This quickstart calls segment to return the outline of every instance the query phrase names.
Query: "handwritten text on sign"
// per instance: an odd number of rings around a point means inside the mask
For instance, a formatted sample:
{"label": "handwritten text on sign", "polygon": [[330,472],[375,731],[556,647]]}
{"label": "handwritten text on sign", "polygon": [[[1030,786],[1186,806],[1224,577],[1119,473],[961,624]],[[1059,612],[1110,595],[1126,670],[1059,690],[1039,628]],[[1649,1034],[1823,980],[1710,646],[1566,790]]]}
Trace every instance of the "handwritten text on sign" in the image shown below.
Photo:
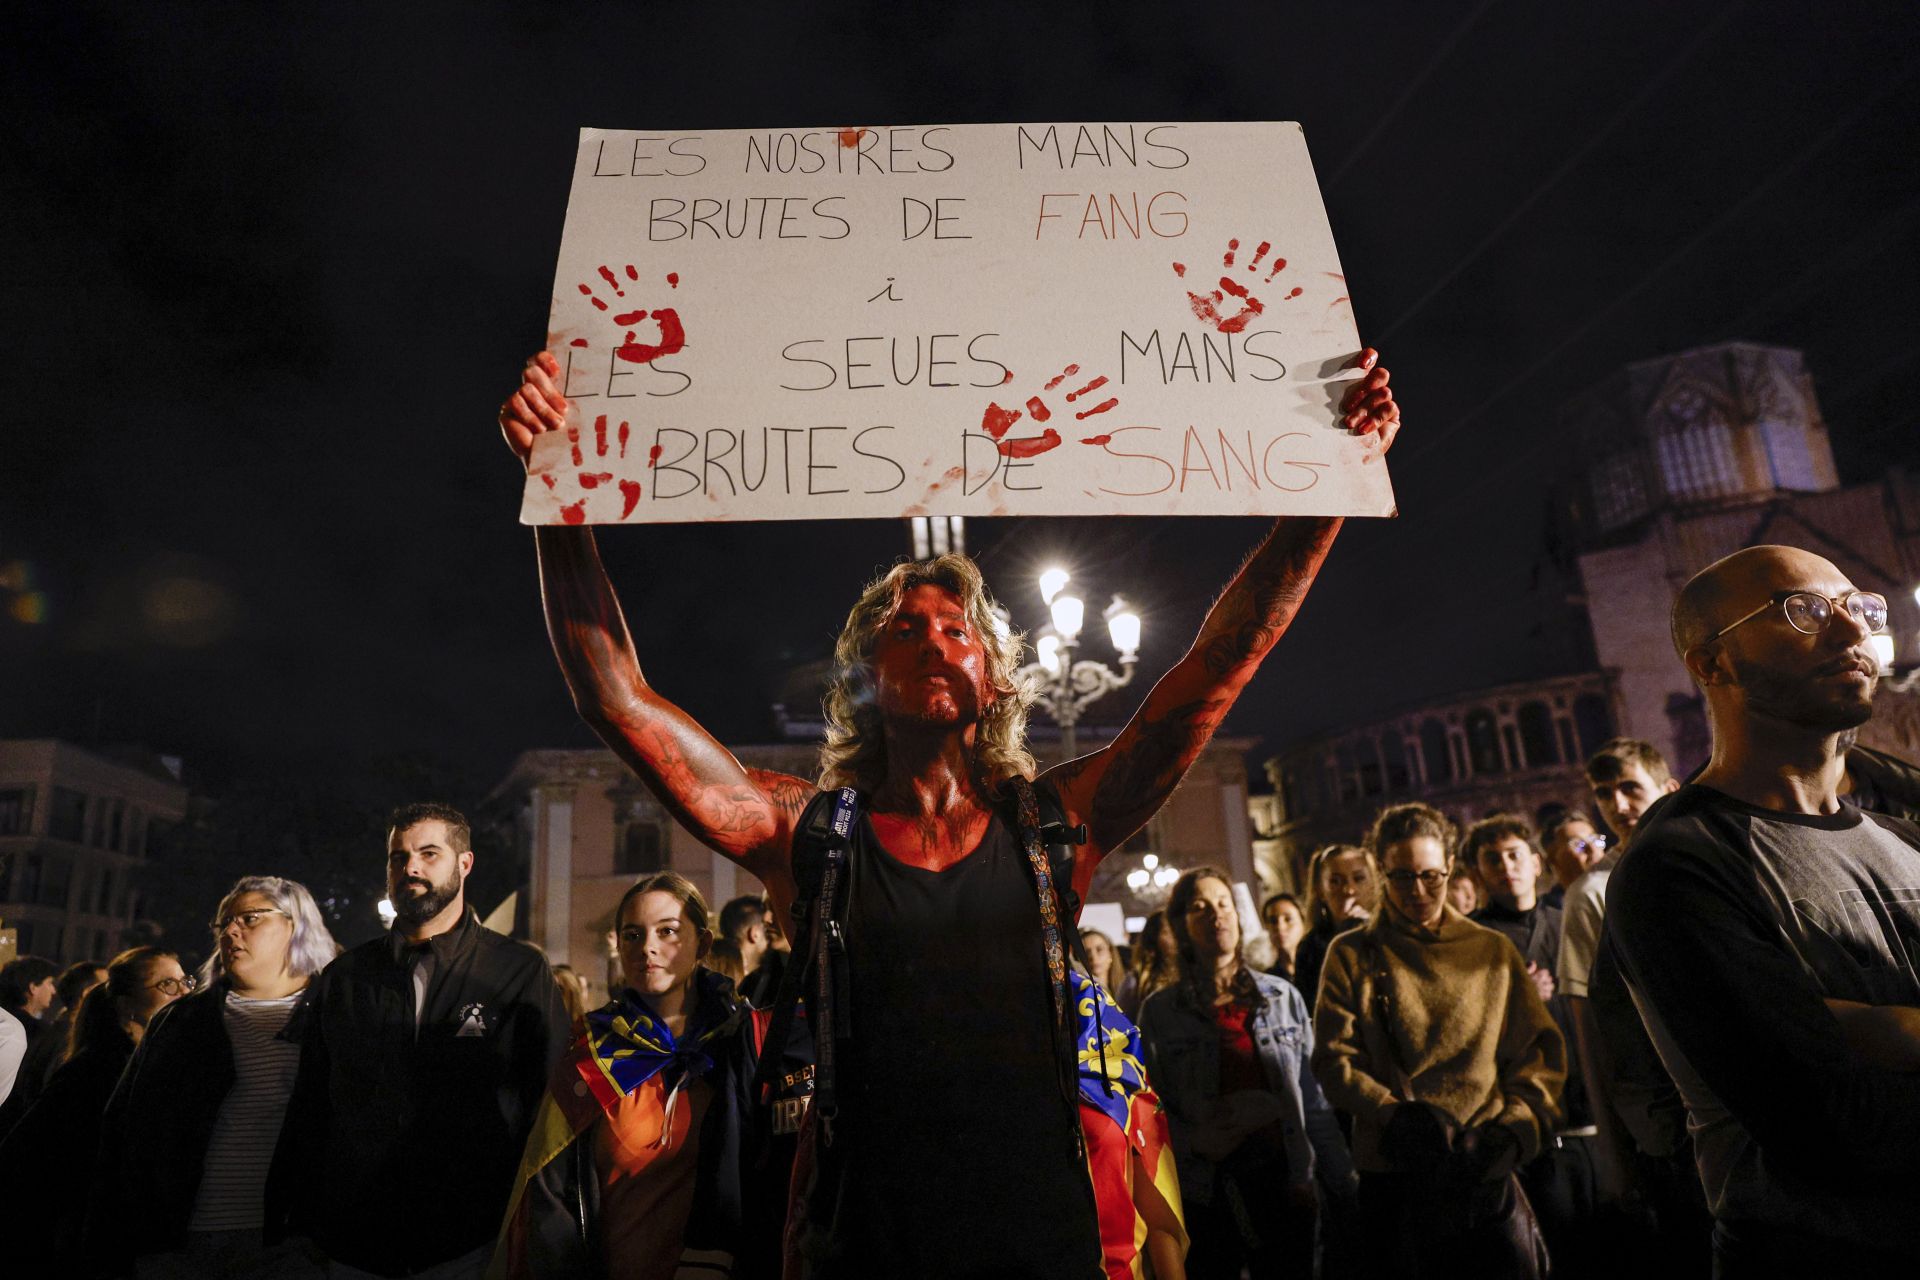
{"label": "handwritten text on sign", "polygon": [[1375,443],[1342,430],[1335,410],[1359,346],[1349,299],[1302,136],[1296,124],[1161,124],[984,125],[665,133],[583,130],[558,266],[549,344],[561,362],[571,427],[538,440],[522,512],[528,524],[958,515],[1392,513],[1394,498]]}

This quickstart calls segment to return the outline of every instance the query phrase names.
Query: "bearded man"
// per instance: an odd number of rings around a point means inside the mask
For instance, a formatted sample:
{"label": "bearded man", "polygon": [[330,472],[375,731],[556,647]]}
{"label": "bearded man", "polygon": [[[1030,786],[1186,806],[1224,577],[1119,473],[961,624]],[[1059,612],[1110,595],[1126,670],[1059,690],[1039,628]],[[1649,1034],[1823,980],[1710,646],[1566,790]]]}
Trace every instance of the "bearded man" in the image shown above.
{"label": "bearded man", "polygon": [[1856,729],[1870,718],[1879,665],[1868,639],[1888,624],[1886,598],[1857,588],[1833,563],[1795,547],[1763,546],[1742,550],[1702,570],[1680,592],[1671,615],[1674,647],[1706,701],[1714,739],[1711,759],[1700,775],[1645,813],[1609,884],[1605,927],[1643,1021],[1687,1108],[1700,1177],[1713,1218],[1716,1277],[1911,1273],[1920,1259],[1920,1220],[1910,1211],[1920,1190],[1919,985],[1914,966],[1920,932],[1920,830],[1900,819],[1864,812],[1839,792]]}
{"label": "bearded man", "polygon": [[389,934],[343,953],[314,979],[285,1035],[302,1041],[300,1064],[267,1189],[268,1230],[274,1237],[308,1236],[330,1260],[329,1277],[432,1275],[437,1280],[478,1280],[490,1256],[525,1141],[554,1063],[569,1044],[570,1024],[557,982],[539,951],[486,929],[463,897],[474,861],[469,824],[458,811],[440,804],[414,804],[395,811],[389,822],[386,885],[397,917]]}
{"label": "bearded man", "polygon": [[[863,809],[851,832],[843,939],[849,1033],[837,1064],[837,1112],[830,1143],[820,1144],[789,1236],[802,1274],[814,1277],[1040,1276],[1084,1280],[1107,1274],[1074,1099],[1062,1090],[1046,947],[1042,912],[1002,786],[1029,779],[1067,826],[1087,828],[1071,867],[1072,888],[1084,894],[1100,860],[1145,824],[1178,785],[1297,611],[1342,523],[1338,518],[1282,518],[1210,609],[1197,640],[1108,747],[1040,773],[1024,739],[1032,695],[1018,683],[1022,641],[999,621],[978,569],[962,555],[894,566],[856,602],[835,651],[841,673],[827,700],[829,731],[818,781],[743,766],[692,718],[648,684],[589,529],[556,525],[535,531],[546,616],[556,655],[582,717],[695,836],[766,884],[778,918],[787,919],[798,895],[793,853],[801,816],[820,789],[857,788]],[[509,445],[524,464],[539,433],[567,428],[556,361],[541,352],[499,415]],[[1386,372],[1370,349],[1343,404],[1345,427],[1389,446],[1400,422]]]}

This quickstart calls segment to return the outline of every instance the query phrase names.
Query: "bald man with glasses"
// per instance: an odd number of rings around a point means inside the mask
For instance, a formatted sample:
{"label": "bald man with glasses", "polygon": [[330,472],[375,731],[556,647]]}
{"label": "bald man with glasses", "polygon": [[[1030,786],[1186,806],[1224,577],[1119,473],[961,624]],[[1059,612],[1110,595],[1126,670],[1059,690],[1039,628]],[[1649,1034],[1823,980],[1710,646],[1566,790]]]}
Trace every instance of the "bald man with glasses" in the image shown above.
{"label": "bald man with glasses", "polygon": [[1605,924],[1638,1010],[1687,1107],[1703,1189],[1714,1216],[1714,1274],[1721,1277],[1910,1273],[1920,1255],[1920,1112],[1920,984],[1912,959],[1920,950],[1920,829],[1897,818],[1864,812],[1841,794],[1846,752],[1871,713],[1880,664],[1869,639],[1888,624],[1886,598],[1857,588],[1833,563],[1794,547],[1746,548],[1706,568],[1682,589],[1671,616],[1675,649],[1704,697],[1713,733],[1712,757],[1698,776],[1646,814],[1611,880]]}

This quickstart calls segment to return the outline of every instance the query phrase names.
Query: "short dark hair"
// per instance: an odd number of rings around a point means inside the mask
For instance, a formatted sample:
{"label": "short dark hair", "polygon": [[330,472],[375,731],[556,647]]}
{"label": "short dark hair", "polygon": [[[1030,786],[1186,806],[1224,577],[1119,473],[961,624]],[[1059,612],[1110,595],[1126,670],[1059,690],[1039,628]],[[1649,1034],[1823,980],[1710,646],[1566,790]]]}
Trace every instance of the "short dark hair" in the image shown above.
{"label": "short dark hair", "polygon": [[1664,785],[1671,777],[1670,769],[1662,753],[1649,742],[1626,737],[1617,737],[1604,743],[1586,762],[1585,773],[1589,782],[1602,783],[1616,781],[1635,766],[1639,766],[1656,785]]}
{"label": "short dark hair", "polygon": [[764,919],[770,914],[766,900],[762,895],[749,895],[737,896],[722,906],[718,921],[718,936],[724,939],[735,939],[755,922]]}
{"label": "short dark hair", "polygon": [[1387,845],[1414,838],[1429,837],[1439,841],[1445,855],[1452,857],[1458,838],[1457,827],[1445,814],[1432,806],[1417,802],[1410,802],[1388,807],[1377,818],[1367,838],[1367,845],[1376,857],[1383,860]]}
{"label": "short dark hair", "polygon": [[59,975],[56,984],[56,992],[63,1005],[68,1008],[74,1007],[85,992],[94,982],[94,975],[108,967],[107,961],[89,959],[71,965]]}
{"label": "short dark hair", "polygon": [[466,852],[471,850],[471,827],[466,817],[458,810],[446,804],[435,802],[415,802],[397,807],[388,815],[388,833],[402,832],[413,826],[426,821],[439,821],[446,826],[450,845],[454,852]]}
{"label": "short dark hair", "polygon": [[0,1004],[24,1007],[30,988],[56,976],[59,970],[51,960],[35,955],[22,955],[0,967]]}
{"label": "short dark hair", "polygon": [[1476,864],[1480,853],[1505,840],[1516,838],[1523,841],[1539,856],[1540,848],[1531,824],[1521,815],[1510,812],[1497,812],[1473,824],[1463,838],[1461,848],[1463,860]]}
{"label": "short dark hair", "polygon": [[1565,827],[1576,822],[1583,823],[1597,829],[1597,825],[1585,811],[1577,808],[1562,809],[1553,819],[1543,825],[1540,834],[1541,845],[1552,842]]}
{"label": "short dark hair", "polygon": [[1261,904],[1259,910],[1259,917],[1264,921],[1270,908],[1281,902],[1291,903],[1302,915],[1304,920],[1305,912],[1297,895],[1286,890],[1269,895]]}

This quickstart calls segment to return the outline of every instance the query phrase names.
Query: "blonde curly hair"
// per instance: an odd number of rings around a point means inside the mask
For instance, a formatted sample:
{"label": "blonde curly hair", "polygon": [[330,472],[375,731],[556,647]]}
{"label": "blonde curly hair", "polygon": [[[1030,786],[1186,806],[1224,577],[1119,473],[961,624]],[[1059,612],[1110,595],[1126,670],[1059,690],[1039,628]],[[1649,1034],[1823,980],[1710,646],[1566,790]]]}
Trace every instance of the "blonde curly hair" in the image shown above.
{"label": "blonde curly hair", "polygon": [[872,684],[870,661],[874,641],[893,618],[905,593],[929,584],[954,593],[985,649],[988,685],[997,696],[982,712],[974,743],[977,780],[990,790],[1013,776],[1033,778],[1037,764],[1025,744],[1026,722],[1036,694],[1018,677],[1025,638],[1002,620],[978,567],[966,555],[951,553],[928,560],[900,563],[868,585],[850,612],[835,647],[836,675],[823,702],[827,731],[821,754],[820,788],[851,787],[870,792],[882,783],[886,768],[886,742]]}

